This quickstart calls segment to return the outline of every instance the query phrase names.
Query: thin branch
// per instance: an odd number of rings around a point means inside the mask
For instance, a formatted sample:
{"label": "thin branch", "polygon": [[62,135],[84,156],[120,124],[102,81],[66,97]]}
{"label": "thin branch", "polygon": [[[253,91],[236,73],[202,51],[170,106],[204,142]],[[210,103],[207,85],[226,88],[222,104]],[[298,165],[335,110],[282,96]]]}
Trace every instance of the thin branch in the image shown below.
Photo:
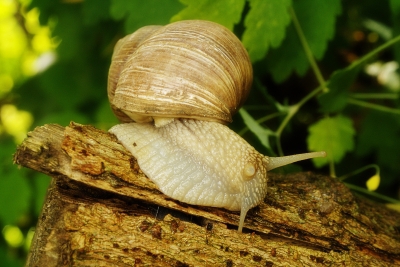
{"label": "thin branch", "polygon": [[377,104],[371,103],[364,101],[359,100],[352,98],[347,99],[348,103],[360,106],[377,110],[394,114],[400,114],[400,109],[397,109],[391,108]]}

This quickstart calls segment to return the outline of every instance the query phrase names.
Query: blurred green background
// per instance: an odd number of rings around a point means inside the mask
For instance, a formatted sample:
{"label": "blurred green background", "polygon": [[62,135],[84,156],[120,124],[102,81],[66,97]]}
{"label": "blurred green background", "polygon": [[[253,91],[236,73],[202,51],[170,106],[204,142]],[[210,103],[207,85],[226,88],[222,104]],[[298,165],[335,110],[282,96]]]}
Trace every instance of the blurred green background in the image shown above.
{"label": "blurred green background", "polygon": [[70,121],[93,125],[105,131],[118,122],[110,110],[106,92],[108,68],[115,43],[124,36],[145,25],[157,24],[162,25],[183,19],[203,19],[215,21],[231,29],[242,41],[249,52],[254,68],[254,79],[252,93],[230,127],[239,133],[262,153],[272,155],[301,153],[310,150],[326,150],[330,156],[325,160],[304,162],[278,171],[311,170],[345,179],[348,186],[360,194],[388,204],[395,209],[399,209],[400,161],[400,104],[399,100],[400,80],[398,73],[400,18],[400,0],[375,1],[371,0],[326,1],[310,0],[220,0],[149,0],[145,1],[101,0],[0,0],[0,262],[0,266],[23,266],[50,179],[44,175],[13,165],[12,155],[30,130],[47,123],[57,123],[66,127]]}

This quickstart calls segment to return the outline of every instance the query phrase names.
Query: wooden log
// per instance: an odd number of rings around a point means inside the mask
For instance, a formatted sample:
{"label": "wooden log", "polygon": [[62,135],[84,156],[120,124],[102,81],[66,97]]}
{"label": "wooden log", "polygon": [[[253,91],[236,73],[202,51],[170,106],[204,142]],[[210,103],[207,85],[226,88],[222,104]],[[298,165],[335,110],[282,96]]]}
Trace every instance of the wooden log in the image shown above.
{"label": "wooden log", "polygon": [[268,193],[263,202],[247,214],[243,235],[237,232],[239,213],[218,208],[194,206],[179,202],[164,195],[157,188],[141,171],[135,159],[118,142],[113,135],[90,126],[71,123],[67,128],[52,124],[36,128],[19,147],[14,157],[15,163],[44,173],[53,178],[35,233],[26,266],[274,266],[400,266],[400,214],[381,205],[353,195],[349,189],[336,179],[312,173],[302,173],[287,175],[269,174]]}

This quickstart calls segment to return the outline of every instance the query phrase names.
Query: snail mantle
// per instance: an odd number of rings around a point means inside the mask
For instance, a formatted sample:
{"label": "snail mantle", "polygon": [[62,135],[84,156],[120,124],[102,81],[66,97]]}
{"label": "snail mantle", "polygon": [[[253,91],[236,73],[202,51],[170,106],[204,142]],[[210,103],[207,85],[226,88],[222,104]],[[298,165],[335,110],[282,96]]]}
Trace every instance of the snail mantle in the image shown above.
{"label": "snail mantle", "polygon": [[[171,264],[181,263],[198,266],[214,263],[216,259],[226,262],[239,263],[249,266],[265,265],[286,262],[292,266],[308,265],[367,264],[375,266],[394,266],[400,264],[400,215],[381,205],[361,199],[353,195],[343,184],[332,178],[311,173],[287,175],[270,174],[267,195],[258,207],[251,209],[246,219],[246,225],[254,234],[239,234],[233,226],[238,224],[239,213],[220,208],[204,207],[185,204],[167,197],[143,174],[135,159],[116,139],[113,135],[90,126],[71,123],[67,128],[56,125],[44,125],[33,130],[18,148],[14,156],[15,163],[49,175],[53,178],[34,237],[27,266],[61,266],[60,262],[75,262],[69,266],[77,266],[84,261],[96,260],[114,263],[122,259],[132,263],[125,266],[134,266],[140,260],[144,263],[154,264],[162,261]],[[163,207],[189,215],[178,218],[157,216],[158,207]],[[175,246],[180,252],[175,254],[171,246]],[[207,257],[195,251],[207,251]]]}

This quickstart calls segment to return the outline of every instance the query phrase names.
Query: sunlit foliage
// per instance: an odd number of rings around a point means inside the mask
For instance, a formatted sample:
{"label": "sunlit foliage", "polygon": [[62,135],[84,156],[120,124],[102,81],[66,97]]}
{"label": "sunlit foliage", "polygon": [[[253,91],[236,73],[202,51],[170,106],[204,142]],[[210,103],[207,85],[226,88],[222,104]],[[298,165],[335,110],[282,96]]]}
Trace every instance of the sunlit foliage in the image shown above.
{"label": "sunlit foliage", "polygon": [[47,176],[12,165],[12,156],[17,146],[34,127],[49,123],[56,123],[65,126],[71,121],[90,124],[105,130],[118,122],[109,107],[106,91],[108,69],[113,48],[117,40],[143,26],[151,24],[162,24],[185,19],[207,19],[225,25],[241,39],[252,59],[254,70],[253,89],[245,105],[235,117],[231,126],[261,152],[271,155],[292,154],[323,149],[330,155],[324,160],[304,162],[279,171],[312,170],[342,179],[351,188],[369,197],[386,203],[394,209],[399,209],[400,167],[399,141],[400,127],[400,79],[398,73],[400,54],[400,1],[352,0],[348,1],[288,0],[145,0],[60,0],[0,0],[0,231],[0,262],[10,266],[21,266],[32,238],[36,219],[40,211],[49,181]]}

